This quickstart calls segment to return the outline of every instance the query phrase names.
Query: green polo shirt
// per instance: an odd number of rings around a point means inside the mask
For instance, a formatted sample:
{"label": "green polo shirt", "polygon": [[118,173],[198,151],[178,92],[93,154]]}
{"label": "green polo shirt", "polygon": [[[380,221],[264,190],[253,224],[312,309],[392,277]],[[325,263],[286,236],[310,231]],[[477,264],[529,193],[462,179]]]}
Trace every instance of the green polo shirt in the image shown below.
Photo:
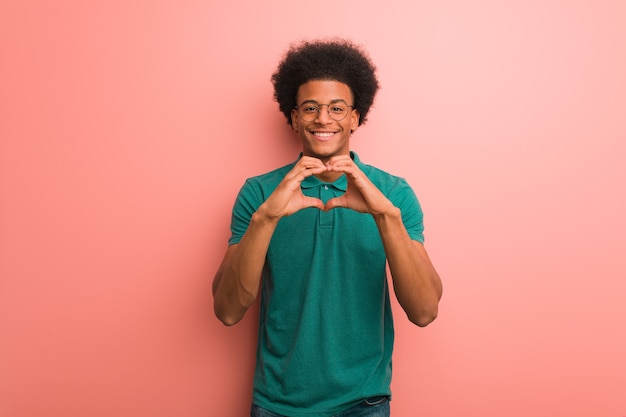
{"label": "green polo shirt", "polygon": [[[296,417],[328,416],[350,407],[369,397],[390,394],[391,362],[394,335],[386,268],[386,257],[378,229],[371,215],[343,208],[338,208],[325,212],[315,208],[307,208],[280,220],[270,243],[262,276],[260,319],[253,399],[254,403],[275,413]],[[377,188],[401,209],[404,224],[411,238],[423,242],[422,212],[415,194],[405,180],[360,162],[358,156],[352,152],[351,157]],[[294,166],[295,162],[276,170],[247,180],[237,198],[233,211],[230,244],[238,243],[246,231],[252,215]],[[320,198],[324,202],[345,192],[347,181],[345,175],[332,183],[325,183],[314,177],[305,178],[301,186],[304,195]]]}

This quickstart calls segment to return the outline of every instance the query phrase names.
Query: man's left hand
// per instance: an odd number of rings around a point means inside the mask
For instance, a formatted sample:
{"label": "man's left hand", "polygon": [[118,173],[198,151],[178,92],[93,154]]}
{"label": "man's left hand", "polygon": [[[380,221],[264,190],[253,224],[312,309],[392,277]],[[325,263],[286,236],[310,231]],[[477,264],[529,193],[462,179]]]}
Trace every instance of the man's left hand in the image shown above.
{"label": "man's left hand", "polygon": [[347,181],[347,191],[342,195],[329,200],[325,205],[325,210],[330,210],[339,207],[349,208],[358,212],[365,213],[369,213],[375,216],[382,215],[388,212],[394,208],[393,204],[384,195],[369,179],[359,168],[349,155],[343,155],[331,158],[326,164],[327,170],[334,172],[342,172],[346,175]]}

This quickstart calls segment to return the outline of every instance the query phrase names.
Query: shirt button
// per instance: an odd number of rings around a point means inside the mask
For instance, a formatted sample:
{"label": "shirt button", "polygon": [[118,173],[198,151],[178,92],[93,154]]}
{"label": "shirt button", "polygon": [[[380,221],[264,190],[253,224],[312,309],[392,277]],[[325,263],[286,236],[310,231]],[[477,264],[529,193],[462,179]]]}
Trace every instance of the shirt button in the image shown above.
{"label": "shirt button", "polygon": [[329,186],[328,188],[328,185],[325,185],[324,188],[326,190],[328,190]]}

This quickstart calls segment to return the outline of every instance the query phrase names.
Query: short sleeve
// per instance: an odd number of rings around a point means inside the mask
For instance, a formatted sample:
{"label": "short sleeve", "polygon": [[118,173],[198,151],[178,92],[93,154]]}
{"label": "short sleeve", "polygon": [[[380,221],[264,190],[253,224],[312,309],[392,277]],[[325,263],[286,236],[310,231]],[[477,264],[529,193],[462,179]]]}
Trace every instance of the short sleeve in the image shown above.
{"label": "short sleeve", "polygon": [[390,195],[390,200],[401,210],[403,223],[411,239],[424,243],[424,235],[423,214],[421,206],[418,199],[410,185],[404,179],[400,179],[391,196]]}
{"label": "short sleeve", "polygon": [[255,181],[247,180],[240,190],[234,204],[231,220],[231,236],[228,243],[230,245],[238,243],[246,232],[251,220],[252,215],[256,212],[263,201],[261,189]]}

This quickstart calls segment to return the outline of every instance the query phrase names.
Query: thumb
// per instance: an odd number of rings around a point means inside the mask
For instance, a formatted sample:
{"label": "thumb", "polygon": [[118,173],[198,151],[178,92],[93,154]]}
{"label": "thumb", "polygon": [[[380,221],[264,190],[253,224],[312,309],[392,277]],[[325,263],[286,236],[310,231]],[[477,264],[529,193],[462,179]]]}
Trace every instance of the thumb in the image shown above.
{"label": "thumb", "polygon": [[319,210],[324,210],[324,203],[319,198],[311,197],[306,197],[306,195],[303,199],[303,208],[307,208],[311,207],[321,209]]}
{"label": "thumb", "polygon": [[345,196],[340,196],[331,199],[327,201],[325,205],[324,210],[328,211],[338,207],[347,207],[346,205]]}

